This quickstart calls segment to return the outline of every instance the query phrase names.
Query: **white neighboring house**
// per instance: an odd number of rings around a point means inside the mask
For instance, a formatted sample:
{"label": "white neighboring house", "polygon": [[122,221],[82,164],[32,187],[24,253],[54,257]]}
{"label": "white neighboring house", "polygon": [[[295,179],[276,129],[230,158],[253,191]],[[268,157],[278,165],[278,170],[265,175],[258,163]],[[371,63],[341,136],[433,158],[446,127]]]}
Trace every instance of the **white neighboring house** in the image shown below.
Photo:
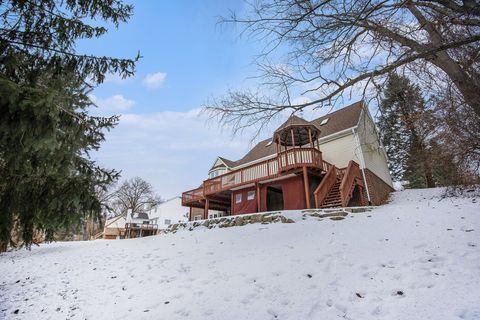
{"label": "white neighboring house", "polygon": [[121,215],[108,219],[106,222],[104,227],[103,236],[104,239],[119,239],[124,236],[125,232],[125,227],[126,221],[125,216]]}
{"label": "white neighboring house", "polygon": [[151,217],[146,213],[142,212],[136,213],[132,218],[132,215],[129,210],[127,214],[126,222],[129,223],[141,225],[148,224],[157,224],[157,222],[158,222],[156,217]]}
{"label": "white neighboring house", "polygon": [[183,207],[181,203],[181,198],[182,197],[178,196],[165,201],[150,211],[150,215],[151,219],[157,219],[158,227],[160,229],[166,229],[171,224],[182,222],[188,222],[189,208]]}

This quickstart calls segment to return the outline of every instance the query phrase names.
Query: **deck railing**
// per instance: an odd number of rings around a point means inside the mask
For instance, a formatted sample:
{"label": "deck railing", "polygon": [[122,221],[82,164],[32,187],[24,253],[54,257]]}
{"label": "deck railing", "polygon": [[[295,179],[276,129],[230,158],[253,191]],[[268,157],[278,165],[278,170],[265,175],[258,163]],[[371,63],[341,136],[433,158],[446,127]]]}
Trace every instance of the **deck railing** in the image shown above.
{"label": "deck railing", "polygon": [[203,185],[198,188],[187,191],[182,193],[182,205],[185,206],[189,203],[191,202],[198,201],[204,198],[203,189],[204,191]]}
{"label": "deck railing", "polygon": [[191,202],[202,200],[207,195],[227,190],[231,188],[264,180],[276,178],[286,171],[302,167],[304,166],[318,168],[326,171],[332,165],[323,161],[321,152],[315,148],[294,148],[280,152],[276,157],[259,162],[224,174],[204,181],[201,187],[182,193],[182,202],[184,205]]}
{"label": "deck railing", "polygon": [[341,198],[342,202],[342,206],[346,206],[351,198],[353,190],[356,184],[363,186],[363,180],[361,174],[361,170],[359,166],[355,161],[351,160],[348,165],[346,169],[339,189],[340,189]]}

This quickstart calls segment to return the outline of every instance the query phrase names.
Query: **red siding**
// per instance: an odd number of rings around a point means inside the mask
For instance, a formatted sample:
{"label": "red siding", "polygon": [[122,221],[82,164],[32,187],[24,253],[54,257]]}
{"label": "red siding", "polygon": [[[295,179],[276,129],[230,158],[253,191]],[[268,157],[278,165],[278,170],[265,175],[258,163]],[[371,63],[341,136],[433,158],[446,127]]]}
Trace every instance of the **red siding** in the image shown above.
{"label": "red siding", "polygon": [[[303,181],[303,177],[300,175],[295,177],[263,184],[261,186],[261,211],[267,211],[267,202],[266,195],[268,186],[281,186],[283,193],[284,210],[306,209],[306,204]],[[252,213],[258,212],[257,207],[257,196],[255,187],[251,187],[240,190],[234,191],[233,194],[232,215]],[[247,195],[249,191],[255,191],[255,198],[251,200],[247,200]],[[237,194],[242,194],[242,200],[240,203],[236,203],[236,198]]]}
{"label": "red siding", "polygon": [[[256,194],[255,190],[255,186],[250,188],[246,188],[241,190],[233,191],[233,202],[232,215],[244,214],[251,213],[256,213],[257,211],[257,196],[255,193],[255,197],[251,200],[247,200],[247,195],[249,191],[254,191]],[[237,194],[241,194],[242,198],[240,203],[236,203],[236,200]]]}

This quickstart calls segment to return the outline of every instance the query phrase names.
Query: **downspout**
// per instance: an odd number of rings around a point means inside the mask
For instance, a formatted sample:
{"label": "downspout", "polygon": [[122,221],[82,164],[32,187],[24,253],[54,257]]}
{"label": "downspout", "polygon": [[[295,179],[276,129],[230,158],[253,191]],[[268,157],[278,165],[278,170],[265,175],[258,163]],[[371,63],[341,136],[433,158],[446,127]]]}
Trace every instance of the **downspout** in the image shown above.
{"label": "downspout", "polygon": [[356,133],[355,128],[352,128],[352,133],[354,134],[356,145],[357,143],[357,148],[359,148],[360,152],[359,160],[360,160],[362,175],[365,183],[365,187],[369,204],[371,204],[371,199],[368,184],[365,173],[365,162],[363,152],[357,132]]}

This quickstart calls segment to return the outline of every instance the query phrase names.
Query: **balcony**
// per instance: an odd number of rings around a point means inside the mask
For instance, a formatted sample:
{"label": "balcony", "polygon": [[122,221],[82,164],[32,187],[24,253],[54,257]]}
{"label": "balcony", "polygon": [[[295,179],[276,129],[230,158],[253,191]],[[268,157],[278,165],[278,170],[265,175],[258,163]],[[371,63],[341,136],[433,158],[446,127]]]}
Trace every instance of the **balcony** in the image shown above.
{"label": "balcony", "polygon": [[305,167],[312,169],[317,169],[321,171],[326,172],[331,165],[323,160],[321,152],[317,148],[308,147],[304,148],[292,148],[279,152],[276,157],[253,164],[204,181],[201,187],[182,193],[182,205],[188,205],[197,202],[201,202],[205,196],[232,189],[233,188],[266,180],[273,179]]}

